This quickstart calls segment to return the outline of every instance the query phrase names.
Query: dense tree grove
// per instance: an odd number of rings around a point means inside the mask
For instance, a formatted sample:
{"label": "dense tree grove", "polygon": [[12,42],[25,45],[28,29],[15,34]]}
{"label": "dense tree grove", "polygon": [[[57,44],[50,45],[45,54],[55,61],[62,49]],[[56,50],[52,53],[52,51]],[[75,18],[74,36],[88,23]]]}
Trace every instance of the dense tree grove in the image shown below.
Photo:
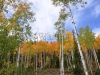
{"label": "dense tree grove", "polygon": [[[28,1],[18,0],[0,0],[0,75],[39,75],[48,75],[48,73],[52,74],[53,71],[57,72],[53,74],[57,75],[100,75],[100,34],[97,36],[96,36],[88,25],[86,27],[82,28],[82,27],[78,30],[76,31],[75,21],[74,20],[73,15],[70,6],[71,3],[74,7],[75,6],[78,4],[82,4],[82,8],[83,7],[85,6],[83,5],[88,3],[81,0],[52,0],[53,4],[54,5],[59,6],[63,7],[62,8],[60,12],[58,20],[54,25],[56,30],[55,37],[58,40],[52,42],[41,40],[37,40],[37,38],[36,37],[34,41],[33,38],[38,34],[32,34],[30,23],[35,21],[34,15],[36,14],[31,10],[32,3],[26,2]],[[73,28],[74,26],[74,31],[66,30],[65,27],[65,22],[70,15],[70,19],[71,17]],[[9,16],[10,9],[12,9],[13,13]],[[70,12],[71,13],[66,12],[66,8],[68,8]],[[42,36],[45,37],[47,36]]]}

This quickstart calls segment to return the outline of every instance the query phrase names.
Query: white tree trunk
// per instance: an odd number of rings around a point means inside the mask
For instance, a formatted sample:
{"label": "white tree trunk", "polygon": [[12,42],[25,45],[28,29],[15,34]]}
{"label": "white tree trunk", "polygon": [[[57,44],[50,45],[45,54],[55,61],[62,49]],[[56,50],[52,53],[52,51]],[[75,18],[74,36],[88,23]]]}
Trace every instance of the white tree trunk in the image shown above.
{"label": "white tree trunk", "polygon": [[100,65],[98,61],[97,55],[95,49],[93,47],[93,53],[94,57],[99,69],[100,69]]}
{"label": "white tree trunk", "polygon": [[61,72],[61,43],[60,45],[60,49],[59,60],[60,70],[60,74]]}
{"label": "white tree trunk", "polygon": [[68,4],[68,7],[70,11],[71,15],[70,14],[71,17],[74,30],[75,34],[76,40],[78,47],[79,52],[81,57],[81,59],[83,66],[85,74],[86,75],[88,75],[88,72],[85,61],[81,48],[78,38],[76,28],[75,24],[72,13],[70,6]]}
{"label": "white tree trunk", "polygon": [[88,70],[89,71],[91,72],[91,75],[93,75],[92,67],[91,54],[92,53],[89,53],[88,49],[86,53],[85,51],[85,59],[87,64]]}
{"label": "white tree trunk", "polygon": [[61,68],[60,72],[61,70],[60,74],[63,75],[64,75],[64,58],[63,54],[64,56],[63,49],[63,34],[62,36],[62,41],[61,54]]}
{"label": "white tree trunk", "polygon": [[93,71],[92,68],[93,70],[92,61],[92,51],[90,49],[90,67],[91,75],[93,75]]}
{"label": "white tree trunk", "polygon": [[16,67],[19,67],[19,63],[20,55],[20,47],[19,45],[18,51],[17,62]]}

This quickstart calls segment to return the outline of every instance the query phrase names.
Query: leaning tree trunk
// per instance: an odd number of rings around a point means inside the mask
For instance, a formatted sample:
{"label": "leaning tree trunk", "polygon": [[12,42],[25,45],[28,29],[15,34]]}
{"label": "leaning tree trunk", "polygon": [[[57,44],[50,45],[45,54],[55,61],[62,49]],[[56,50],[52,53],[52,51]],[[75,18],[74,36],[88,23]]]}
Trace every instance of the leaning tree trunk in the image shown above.
{"label": "leaning tree trunk", "polygon": [[88,72],[92,73],[90,74],[93,75],[92,66],[91,55],[90,51],[91,53],[91,50],[87,50],[85,53],[85,59],[87,64],[88,70]]}
{"label": "leaning tree trunk", "polygon": [[98,61],[97,55],[95,50],[93,46],[93,54],[98,67],[100,70],[100,65]]}
{"label": "leaning tree trunk", "polygon": [[76,29],[75,23],[72,13],[71,9],[68,3],[68,7],[70,11],[70,15],[71,17],[74,30],[75,34],[76,40],[78,47],[81,58],[81,59],[83,66],[85,74],[86,75],[88,75],[88,72],[85,61],[81,48],[78,37]]}
{"label": "leaning tree trunk", "polygon": [[90,59],[90,67],[91,75],[93,75],[93,71],[92,60],[92,51],[90,49],[90,57],[89,55]]}

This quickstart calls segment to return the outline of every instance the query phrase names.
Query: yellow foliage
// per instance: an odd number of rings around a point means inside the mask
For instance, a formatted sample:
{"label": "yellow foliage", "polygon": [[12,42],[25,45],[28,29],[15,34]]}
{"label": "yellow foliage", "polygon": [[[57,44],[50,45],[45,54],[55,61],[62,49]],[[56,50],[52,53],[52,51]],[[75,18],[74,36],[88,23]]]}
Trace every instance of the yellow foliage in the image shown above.
{"label": "yellow foliage", "polygon": [[100,33],[95,39],[94,45],[95,49],[100,49]]}
{"label": "yellow foliage", "polygon": [[69,31],[66,32],[66,37],[64,41],[64,50],[65,50],[69,51],[74,49],[74,43],[73,34]]}

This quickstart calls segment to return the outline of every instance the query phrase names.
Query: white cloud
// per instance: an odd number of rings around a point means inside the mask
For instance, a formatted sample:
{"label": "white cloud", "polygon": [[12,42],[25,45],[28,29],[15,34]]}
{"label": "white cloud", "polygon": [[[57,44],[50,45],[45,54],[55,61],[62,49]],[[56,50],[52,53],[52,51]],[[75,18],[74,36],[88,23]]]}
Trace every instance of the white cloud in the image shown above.
{"label": "white cloud", "polygon": [[29,1],[33,2],[33,7],[32,8],[35,13],[36,13],[35,18],[36,16],[36,20],[32,25],[33,32],[37,31],[42,32],[48,32],[53,33],[55,31],[54,27],[54,23],[58,20],[60,7],[54,7],[54,4],[53,6],[51,0],[42,0],[42,2],[39,0],[31,0]]}
{"label": "white cloud", "polygon": [[100,33],[100,28],[94,28],[93,31],[95,34],[95,36],[98,36]]}
{"label": "white cloud", "polygon": [[[35,31],[42,32],[46,32],[44,33],[48,32],[51,33],[55,32],[54,25],[54,24],[58,19],[59,15],[60,7],[54,7],[54,4],[53,6],[51,0],[41,0],[43,1],[37,0],[30,0],[28,1],[33,2],[33,7],[32,8],[35,13],[36,13],[35,18],[36,16],[36,21],[30,25],[32,25],[33,32],[37,32]],[[71,7],[72,9],[73,14],[74,18],[75,21],[77,26],[78,26],[78,22],[82,19],[82,14],[83,14],[82,10],[84,10],[84,8],[80,8],[78,5],[79,9],[74,8],[76,7]],[[68,27],[72,28],[71,19],[68,19],[66,22],[67,29]],[[88,8],[92,5],[93,5],[93,0],[88,0],[88,3],[85,7],[85,9]]]}
{"label": "white cloud", "polygon": [[[35,31],[42,32],[47,32],[51,33],[55,32],[54,25],[54,24],[58,19],[59,15],[60,7],[54,7],[54,4],[53,6],[51,0],[42,0],[42,2],[39,1],[41,0],[30,0],[28,1],[33,2],[33,7],[32,8],[35,13],[36,13],[35,18],[36,16],[36,20],[32,25],[33,32],[37,32]],[[73,12],[73,15],[77,26],[78,21],[79,23],[80,17],[82,14],[81,10],[77,10],[76,8],[72,7],[71,8]],[[68,27],[72,28],[71,21],[71,19],[67,19],[69,20],[66,20],[66,25],[68,29]]]}

